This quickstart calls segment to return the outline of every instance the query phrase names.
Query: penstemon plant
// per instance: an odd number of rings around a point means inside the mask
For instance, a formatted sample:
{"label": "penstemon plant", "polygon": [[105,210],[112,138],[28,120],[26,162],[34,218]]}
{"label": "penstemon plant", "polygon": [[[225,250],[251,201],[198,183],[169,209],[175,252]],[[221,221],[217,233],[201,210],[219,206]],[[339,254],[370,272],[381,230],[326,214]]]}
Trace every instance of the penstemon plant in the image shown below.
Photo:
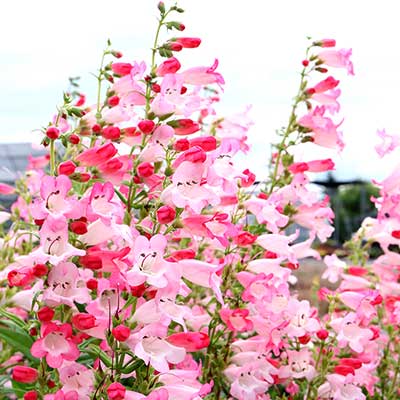
{"label": "penstemon plant", "polygon": [[[328,303],[325,315],[296,294],[294,271],[306,257],[321,258],[312,246],[315,240],[326,241],[332,233],[333,214],[327,197],[323,198],[309,184],[309,174],[335,169],[332,159],[296,160],[293,149],[304,146],[340,151],[344,145],[339,126],[339,81],[327,73],[339,67],[352,74],[351,50],[338,50],[332,38],[311,42],[302,63],[300,83],[286,127],[279,132],[279,142],[274,145],[269,179],[257,184],[254,172],[235,166],[234,155],[248,152],[247,135],[252,124],[247,112],[228,117],[217,117],[215,109],[225,81],[214,64],[183,69],[176,54],[200,46],[200,38],[180,36],[185,27],[176,19],[184,11],[176,5],[169,7],[160,1],[158,24],[149,62],[120,62],[121,55],[108,40],[96,77],[98,85],[93,105],[88,105],[74,78],[52,120],[43,129],[43,145],[49,149],[49,156],[31,159],[27,174],[12,187],[1,183],[0,194],[18,194],[10,212],[0,211],[1,222],[9,226],[1,231],[0,290],[0,397],[5,399],[46,400],[147,400],[388,399],[399,399],[400,375],[399,338],[400,310],[399,259],[400,227],[398,171],[381,183],[377,219],[368,218],[347,246],[350,255],[347,263],[334,255],[326,256],[323,278],[337,285],[337,289],[318,288],[319,301]],[[381,156],[399,146],[400,140],[382,131]],[[368,260],[369,248],[374,242],[380,245],[384,254],[375,260]],[[174,36],[162,40],[165,30]],[[300,229],[308,235],[301,239]]]}

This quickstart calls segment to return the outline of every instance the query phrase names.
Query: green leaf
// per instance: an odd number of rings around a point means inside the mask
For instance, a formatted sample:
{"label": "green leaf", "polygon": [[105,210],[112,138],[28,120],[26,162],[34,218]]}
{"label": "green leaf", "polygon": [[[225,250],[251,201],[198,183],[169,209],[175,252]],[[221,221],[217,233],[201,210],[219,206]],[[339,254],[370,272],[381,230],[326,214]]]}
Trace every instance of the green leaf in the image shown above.
{"label": "green leaf", "polygon": [[2,316],[8,320],[10,320],[14,322],[15,324],[23,329],[25,329],[27,325],[26,324],[24,321],[15,315],[5,310],[4,308],[0,307],[0,316]]}
{"label": "green leaf", "polygon": [[39,360],[31,354],[30,350],[34,342],[31,336],[17,325],[10,321],[6,320],[2,320],[1,323],[8,326],[4,327],[0,326],[0,339],[6,343],[13,348],[16,352],[20,352],[34,364],[37,365],[39,364]]}
{"label": "green leaf", "polygon": [[86,354],[87,354],[95,358],[100,358],[101,361],[108,367],[110,367],[112,363],[110,358],[104,351],[100,350],[97,346],[91,345],[89,345],[87,349],[84,350]]}

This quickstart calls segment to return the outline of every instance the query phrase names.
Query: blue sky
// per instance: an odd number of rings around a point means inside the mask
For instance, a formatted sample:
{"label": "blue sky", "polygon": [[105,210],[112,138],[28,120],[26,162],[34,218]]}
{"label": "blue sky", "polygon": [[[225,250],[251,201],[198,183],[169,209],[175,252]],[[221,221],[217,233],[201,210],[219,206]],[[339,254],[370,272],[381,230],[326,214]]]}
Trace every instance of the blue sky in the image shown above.
{"label": "blue sky", "polygon": [[[193,51],[188,50],[179,57],[185,67],[211,64],[216,56],[220,62],[219,71],[225,76],[226,88],[220,107],[221,115],[242,111],[249,104],[254,105],[251,114],[255,123],[249,137],[255,146],[250,159],[259,176],[265,174],[269,148],[275,130],[286,123],[292,98],[296,91],[300,66],[308,36],[315,38],[336,37],[339,47],[352,47],[356,76],[350,77],[340,71],[337,75],[341,80],[343,127],[347,148],[339,157],[335,157],[338,178],[345,179],[365,177],[381,179],[396,162],[396,154],[380,163],[372,147],[377,143],[376,130],[385,127],[389,133],[400,133],[400,122],[398,118],[400,78],[400,55],[398,40],[400,33],[396,1],[375,1],[352,2],[341,0],[333,2],[285,0],[276,1],[262,0],[235,1],[219,0],[183,0],[178,3],[188,11],[181,17],[187,28],[185,36],[200,36],[203,40],[201,47]],[[96,70],[102,50],[108,37],[126,56],[125,61],[148,59],[156,22],[156,0],[116,0],[112,3],[101,0],[94,1],[22,0],[18,2],[7,2],[2,5],[4,20],[0,28],[2,39],[0,57],[0,85],[2,92],[0,99],[0,142],[38,140],[38,134],[31,131],[47,123],[67,86],[68,76],[81,75],[82,89],[94,100],[94,79],[89,73]],[[313,153],[315,159],[335,154],[319,150]]]}

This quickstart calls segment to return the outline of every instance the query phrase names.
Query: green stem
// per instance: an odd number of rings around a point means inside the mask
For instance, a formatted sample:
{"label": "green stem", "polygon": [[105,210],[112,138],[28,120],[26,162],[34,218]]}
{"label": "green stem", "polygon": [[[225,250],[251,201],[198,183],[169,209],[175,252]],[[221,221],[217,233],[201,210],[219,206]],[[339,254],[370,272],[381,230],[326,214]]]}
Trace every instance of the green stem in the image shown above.
{"label": "green stem", "polygon": [[[287,127],[284,133],[281,141],[278,146],[278,152],[277,157],[275,161],[275,165],[270,181],[270,188],[268,193],[271,194],[276,186],[279,166],[281,159],[283,151],[286,150],[286,141],[290,135],[292,133],[296,131],[296,127],[297,121],[296,114],[297,108],[300,103],[303,99],[303,93],[307,68],[308,67],[304,67],[301,73],[301,78],[299,88],[293,105],[291,111]],[[308,47],[306,53],[306,58],[308,57],[308,53],[311,47]]]}
{"label": "green stem", "polygon": [[[108,45],[105,51],[104,49],[102,56],[99,69],[99,73],[97,77],[97,95],[96,118],[97,122],[99,122],[101,118],[101,95],[103,76],[103,72],[104,62],[106,54],[108,54],[109,47]],[[90,147],[93,147],[96,140],[96,136],[94,133],[91,138],[90,145]]]}
{"label": "green stem", "polygon": [[55,142],[52,138],[52,140],[50,140],[50,175],[55,176],[55,156],[56,158],[55,149]]}

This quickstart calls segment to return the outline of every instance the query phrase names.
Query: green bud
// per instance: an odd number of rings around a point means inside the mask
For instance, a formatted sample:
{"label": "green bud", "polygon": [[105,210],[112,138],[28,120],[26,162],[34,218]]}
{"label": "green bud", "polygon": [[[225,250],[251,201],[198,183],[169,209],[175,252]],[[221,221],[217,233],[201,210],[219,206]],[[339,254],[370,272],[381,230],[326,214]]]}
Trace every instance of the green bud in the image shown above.
{"label": "green bud", "polygon": [[164,14],[165,12],[165,5],[163,1],[160,1],[158,4],[158,8],[161,14]]}

